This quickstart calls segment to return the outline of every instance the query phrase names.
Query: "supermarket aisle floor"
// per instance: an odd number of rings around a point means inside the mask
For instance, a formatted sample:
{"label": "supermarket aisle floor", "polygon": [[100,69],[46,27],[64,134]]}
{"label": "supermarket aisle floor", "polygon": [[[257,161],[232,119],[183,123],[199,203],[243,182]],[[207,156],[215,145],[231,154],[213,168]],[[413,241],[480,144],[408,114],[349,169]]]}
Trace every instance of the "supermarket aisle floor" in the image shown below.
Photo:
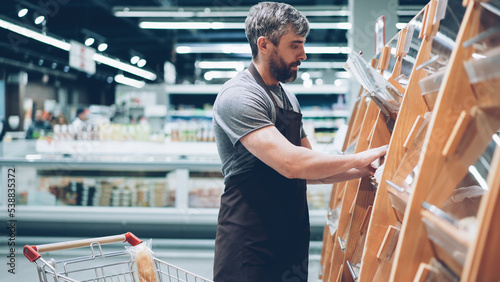
{"label": "supermarket aisle floor", "polygon": [[[159,259],[206,278],[212,278],[213,248],[214,240],[181,240],[153,239],[152,241],[155,257]],[[34,282],[39,281],[35,265],[29,262],[22,254],[22,247],[26,244],[32,245],[65,241],[74,239],[63,238],[57,241],[52,239],[33,237],[25,237],[16,239],[16,255],[15,274],[8,273],[9,265],[7,265],[9,252],[7,242],[1,242],[0,251],[1,262],[0,265],[0,277],[2,282]],[[321,249],[321,242],[311,242],[311,246],[309,272],[309,281],[317,282],[320,268],[319,262]],[[48,253],[43,256],[45,259],[53,258],[57,260],[91,255],[90,248],[76,250]],[[119,245],[107,245],[103,246],[104,252],[109,252],[122,251],[125,245],[117,244]],[[106,258],[105,263],[113,262],[123,260],[123,258]]]}

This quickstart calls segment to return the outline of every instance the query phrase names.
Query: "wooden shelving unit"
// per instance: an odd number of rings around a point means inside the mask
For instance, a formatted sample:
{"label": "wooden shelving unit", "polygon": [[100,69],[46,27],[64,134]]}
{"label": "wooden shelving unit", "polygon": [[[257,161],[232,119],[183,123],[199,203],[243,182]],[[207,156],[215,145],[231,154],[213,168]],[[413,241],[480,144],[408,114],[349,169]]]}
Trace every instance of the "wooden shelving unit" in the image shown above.
{"label": "wooden shelving unit", "polygon": [[[343,150],[348,154],[389,143],[389,149],[383,164],[383,171],[374,178],[366,178],[334,184],[329,209],[336,214],[337,224],[326,224],[322,256],[323,281],[443,281],[447,279],[466,281],[499,281],[500,273],[495,267],[500,255],[500,228],[493,224],[494,216],[500,216],[500,154],[498,132],[500,125],[500,8],[499,2],[455,1],[431,0],[420,13],[401,30],[372,61],[366,72],[355,76],[363,86],[353,111]],[[401,92],[403,98],[397,107],[392,107],[380,89],[362,81],[367,78],[376,82],[381,78],[372,74],[376,70],[386,81],[386,89],[393,88]],[[359,71],[351,66],[350,71]]]}

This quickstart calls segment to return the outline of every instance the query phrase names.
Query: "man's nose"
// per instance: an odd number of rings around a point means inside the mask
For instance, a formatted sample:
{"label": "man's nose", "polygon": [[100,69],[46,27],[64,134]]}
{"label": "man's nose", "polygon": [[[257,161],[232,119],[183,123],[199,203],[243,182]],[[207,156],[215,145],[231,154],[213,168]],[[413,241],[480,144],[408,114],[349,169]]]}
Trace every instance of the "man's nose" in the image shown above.
{"label": "man's nose", "polygon": [[307,59],[307,55],[306,55],[304,47],[302,47],[301,50],[300,55],[299,53],[298,59],[302,61]]}

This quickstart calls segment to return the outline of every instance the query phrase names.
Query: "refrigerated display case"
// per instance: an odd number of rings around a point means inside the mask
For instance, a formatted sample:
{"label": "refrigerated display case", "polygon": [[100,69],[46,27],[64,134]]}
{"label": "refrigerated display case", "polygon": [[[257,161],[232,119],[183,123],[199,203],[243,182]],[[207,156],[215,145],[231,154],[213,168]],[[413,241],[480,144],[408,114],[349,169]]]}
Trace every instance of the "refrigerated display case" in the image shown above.
{"label": "refrigerated display case", "polygon": [[[97,236],[128,230],[151,237],[210,238],[215,236],[219,203],[224,187],[221,165],[214,142],[166,142],[72,141],[22,140],[24,141],[1,143],[3,148],[0,160],[2,182],[6,182],[7,171],[14,169],[16,212],[15,216],[19,226],[17,235],[28,236],[33,233],[50,236],[60,235]],[[313,236],[320,237],[330,190],[320,185],[309,186],[308,196],[311,212],[311,227]],[[6,210],[7,202],[3,196],[1,204]],[[1,193],[8,193],[5,187]]]}

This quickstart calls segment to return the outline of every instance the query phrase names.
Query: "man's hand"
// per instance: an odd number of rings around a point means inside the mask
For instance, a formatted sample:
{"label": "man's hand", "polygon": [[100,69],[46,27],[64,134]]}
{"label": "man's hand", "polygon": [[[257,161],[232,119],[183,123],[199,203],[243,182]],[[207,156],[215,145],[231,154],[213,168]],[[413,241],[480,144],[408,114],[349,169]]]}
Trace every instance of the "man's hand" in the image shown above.
{"label": "man's hand", "polygon": [[368,175],[373,175],[378,167],[379,165],[377,161],[383,156],[387,153],[388,148],[388,144],[380,147],[371,149],[355,154],[355,155],[358,159],[358,165],[356,168],[362,171],[367,172]]}

